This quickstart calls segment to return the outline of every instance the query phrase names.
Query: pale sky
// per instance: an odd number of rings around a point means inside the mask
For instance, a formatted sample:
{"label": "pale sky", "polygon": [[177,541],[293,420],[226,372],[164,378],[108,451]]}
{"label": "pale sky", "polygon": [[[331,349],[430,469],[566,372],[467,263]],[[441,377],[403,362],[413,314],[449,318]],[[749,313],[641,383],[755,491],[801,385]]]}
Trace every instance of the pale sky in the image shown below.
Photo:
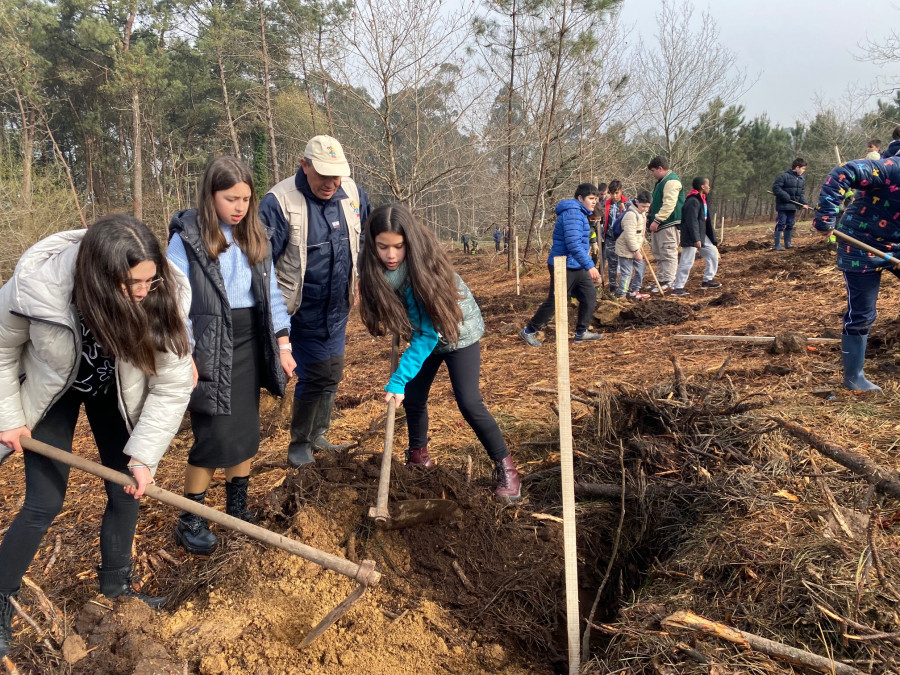
{"label": "pale sky", "polygon": [[[739,65],[746,70],[751,80],[758,76],[758,81],[739,102],[745,106],[747,120],[766,111],[773,123],[792,127],[797,120],[810,119],[814,114],[816,96],[837,108],[848,106],[847,86],[856,83],[867,90],[886,89],[889,81],[898,82],[900,64],[881,66],[855,58],[863,53],[859,46],[868,40],[882,41],[900,21],[900,0],[717,0],[713,2],[694,0],[694,16],[697,21],[704,10],[710,11],[717,23],[721,41],[736,54]],[[638,25],[638,32],[656,34],[656,13],[660,0],[624,0],[620,19],[625,26]],[[875,97],[863,109],[874,108]],[[892,99],[892,93],[879,95],[883,99]],[[876,81],[880,76],[882,81],[880,87]]]}

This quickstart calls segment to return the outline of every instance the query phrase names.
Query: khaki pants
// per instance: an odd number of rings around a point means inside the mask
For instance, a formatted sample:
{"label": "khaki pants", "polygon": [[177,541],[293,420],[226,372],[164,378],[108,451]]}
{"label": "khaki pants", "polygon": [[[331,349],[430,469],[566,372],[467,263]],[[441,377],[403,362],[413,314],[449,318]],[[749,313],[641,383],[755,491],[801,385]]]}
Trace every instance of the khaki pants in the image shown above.
{"label": "khaki pants", "polygon": [[680,232],[678,226],[671,226],[651,233],[651,250],[657,263],[657,276],[660,284],[674,284],[678,262]]}

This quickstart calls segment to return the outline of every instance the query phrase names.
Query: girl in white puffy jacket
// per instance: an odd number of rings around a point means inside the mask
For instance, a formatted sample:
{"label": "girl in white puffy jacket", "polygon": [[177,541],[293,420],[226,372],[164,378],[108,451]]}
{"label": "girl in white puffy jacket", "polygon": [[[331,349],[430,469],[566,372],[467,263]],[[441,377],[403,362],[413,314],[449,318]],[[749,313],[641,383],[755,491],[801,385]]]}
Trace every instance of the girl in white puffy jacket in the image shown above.
{"label": "girl in white puffy jacket", "polygon": [[[106,482],[107,503],[100,530],[100,589],[108,598],[136,595],[130,586],[131,554],[140,498],[181,422],[194,384],[185,321],[191,297],[184,276],[168,264],[156,239],[146,226],[130,216],[116,215],[99,220],[86,230],[58,233],[37,243],[22,256],[12,277],[0,291],[0,456],[22,451],[21,439],[26,436],[71,452],[75,426],[83,404],[103,465],[133,475],[136,485],[125,488]],[[26,489],[24,504],[0,544],[0,657],[10,651],[12,606],[11,601],[47,529],[61,509],[68,481],[68,467],[34,453],[24,454]],[[153,606],[160,606],[165,599],[139,596]]]}

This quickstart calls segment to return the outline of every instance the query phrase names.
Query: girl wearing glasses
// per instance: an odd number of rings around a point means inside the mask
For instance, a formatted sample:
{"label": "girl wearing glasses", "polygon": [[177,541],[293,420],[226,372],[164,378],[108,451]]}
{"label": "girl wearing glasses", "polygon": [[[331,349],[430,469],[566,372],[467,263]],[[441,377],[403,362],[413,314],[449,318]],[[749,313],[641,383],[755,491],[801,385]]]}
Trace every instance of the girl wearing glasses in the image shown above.
{"label": "girl wearing glasses", "polygon": [[[184,482],[185,497],[202,504],[215,469],[224,467],[226,478],[226,513],[251,522],[254,515],[246,508],[251,459],[256,455],[260,441],[259,401],[261,385],[277,396],[283,396],[286,382],[296,368],[289,341],[289,317],[275,278],[269,241],[257,215],[257,201],[250,168],[234,157],[218,157],[207,166],[200,190],[197,208],[175,213],[170,224],[169,260],[188,276],[192,290],[191,321],[194,360],[200,378],[189,405],[194,441],[189,453]],[[180,515],[175,531],[177,542],[192,554],[209,555],[218,542],[205,519],[185,512]]]}
{"label": "girl wearing glasses", "polygon": [[[103,465],[133,475],[137,485],[126,488],[106,482],[107,502],[101,526],[99,579],[102,593],[111,598],[136,595],[156,608],[166,600],[135,594],[131,587],[131,554],[140,498],[178,428],[192,389],[191,361],[185,323],[191,295],[184,276],[168,264],[155,237],[144,224],[127,215],[115,215],[101,219],[87,229],[55,234],[34,245],[22,256],[11,279],[0,290],[0,445],[0,456],[22,451],[20,439],[28,436],[70,452],[80,408],[84,407]],[[26,491],[23,505],[0,544],[0,657],[10,650],[12,599],[50,524],[61,509],[68,481],[69,467],[33,453],[24,454]]]}

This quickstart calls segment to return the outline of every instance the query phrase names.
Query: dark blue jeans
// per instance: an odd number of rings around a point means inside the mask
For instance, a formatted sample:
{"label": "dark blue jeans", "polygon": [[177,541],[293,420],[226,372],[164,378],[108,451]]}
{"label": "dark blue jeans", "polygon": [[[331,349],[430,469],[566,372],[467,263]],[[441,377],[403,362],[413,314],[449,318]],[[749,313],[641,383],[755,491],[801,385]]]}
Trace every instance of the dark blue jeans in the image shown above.
{"label": "dark blue jeans", "polygon": [[777,211],[776,214],[775,231],[778,232],[784,230],[791,230],[794,228],[796,211]]}
{"label": "dark blue jeans", "polygon": [[844,272],[844,276],[847,293],[847,309],[843,317],[843,333],[847,335],[867,335],[871,326],[877,318],[876,304],[880,288],[882,272],[879,270],[875,272],[863,273]]}
{"label": "dark blue jeans", "polygon": [[332,327],[330,334],[326,336],[320,332],[311,333],[297,330],[296,315],[292,318],[291,341],[292,351],[296,364],[295,373],[298,377],[293,398],[305,401],[315,401],[327,393],[335,393],[343,377],[343,369],[345,357],[346,335],[347,320]]}

